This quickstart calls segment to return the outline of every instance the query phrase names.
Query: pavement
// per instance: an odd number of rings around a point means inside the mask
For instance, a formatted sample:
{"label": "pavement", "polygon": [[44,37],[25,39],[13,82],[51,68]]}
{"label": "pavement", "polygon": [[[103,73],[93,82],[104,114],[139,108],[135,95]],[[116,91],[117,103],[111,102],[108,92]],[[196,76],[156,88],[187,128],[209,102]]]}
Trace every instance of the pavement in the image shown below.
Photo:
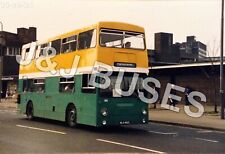
{"label": "pavement", "polygon": [[[154,122],[170,124],[175,125],[179,125],[191,127],[206,129],[216,130],[221,131],[225,131],[225,118],[224,120],[220,119],[220,113],[215,113],[214,110],[214,106],[204,106],[204,110],[205,110],[204,114],[200,117],[198,118],[194,118],[187,115],[184,111],[184,105],[179,105],[175,106],[180,108],[180,112],[175,112],[161,107],[158,103],[156,109],[151,106],[150,107],[149,111],[150,121]],[[196,108],[195,108],[192,106],[190,106],[191,110],[194,112],[196,112]],[[220,111],[220,109],[218,106],[218,111]]]}
{"label": "pavement", "polygon": [[17,108],[17,104],[16,101],[18,100],[14,99],[1,99],[0,106],[0,108],[4,108],[13,109]]}
{"label": "pavement", "polygon": [[[180,108],[180,112],[176,112],[159,107],[161,106],[158,103],[156,109],[153,108],[153,106],[150,106],[149,113],[149,118],[151,122],[169,124],[174,125],[178,125],[197,128],[214,130],[223,131],[225,132],[225,120],[221,120],[220,118],[220,114],[214,112],[214,106],[204,106],[204,108],[205,112],[204,112],[203,116],[202,116],[198,118],[194,118],[187,115],[184,111],[184,105],[178,105],[176,106]],[[2,99],[0,104],[0,108],[15,109],[17,108],[16,99]],[[193,110],[193,112],[197,112],[193,106],[190,106],[191,110]],[[220,111],[220,109],[218,106],[218,111]]]}

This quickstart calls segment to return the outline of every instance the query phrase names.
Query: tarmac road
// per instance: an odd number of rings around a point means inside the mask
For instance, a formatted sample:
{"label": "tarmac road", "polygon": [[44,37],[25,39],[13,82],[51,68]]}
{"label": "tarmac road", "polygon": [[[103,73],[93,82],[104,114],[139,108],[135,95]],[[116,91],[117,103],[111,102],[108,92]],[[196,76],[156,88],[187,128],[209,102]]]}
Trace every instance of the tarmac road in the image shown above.
{"label": "tarmac road", "polygon": [[152,123],[145,125],[126,126],[105,128],[97,128],[79,125],[77,128],[69,128],[64,123],[45,119],[37,119],[33,121],[28,121],[25,116],[18,114],[15,109],[0,109],[0,154],[9,153],[67,153],[90,152],[132,152],[163,153],[225,153],[225,132],[206,130],[176,126],[162,124]]}

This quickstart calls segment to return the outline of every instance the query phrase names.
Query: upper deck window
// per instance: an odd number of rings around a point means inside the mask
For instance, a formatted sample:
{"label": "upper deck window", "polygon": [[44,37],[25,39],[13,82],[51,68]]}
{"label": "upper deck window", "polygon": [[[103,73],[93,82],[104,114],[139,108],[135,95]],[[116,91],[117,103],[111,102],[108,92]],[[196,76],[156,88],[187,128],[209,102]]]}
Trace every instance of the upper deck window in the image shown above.
{"label": "upper deck window", "polygon": [[78,49],[80,50],[85,49],[92,48],[96,46],[96,30],[94,29],[92,30],[90,30],[79,34],[78,43]]}
{"label": "upper deck window", "polygon": [[44,54],[46,48],[50,46],[50,44],[48,43],[43,43],[45,44],[41,44],[40,47],[40,52],[39,56],[47,55],[45,54],[47,53]]}
{"label": "upper deck window", "polygon": [[58,39],[51,42],[51,47],[55,49],[56,50],[56,54],[59,54],[60,53],[61,39]]}
{"label": "upper deck window", "polygon": [[70,36],[70,37],[62,39],[62,52],[61,50],[62,53],[74,51],[76,50],[77,38],[77,37],[75,34],[74,36]]}
{"label": "upper deck window", "polygon": [[144,34],[143,33],[133,32],[124,31],[116,30],[102,29],[100,33],[100,45],[104,47],[120,48],[135,49],[144,50],[145,48]]}

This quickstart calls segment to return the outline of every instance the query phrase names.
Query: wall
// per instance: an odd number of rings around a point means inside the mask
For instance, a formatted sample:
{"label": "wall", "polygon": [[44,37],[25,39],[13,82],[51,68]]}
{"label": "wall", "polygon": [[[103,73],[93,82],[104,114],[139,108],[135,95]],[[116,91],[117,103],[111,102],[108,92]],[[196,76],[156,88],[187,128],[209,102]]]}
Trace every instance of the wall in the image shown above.
{"label": "wall", "polygon": [[[190,88],[194,91],[198,91],[201,92],[206,95],[207,100],[206,104],[210,105],[214,105],[215,103],[219,104],[219,66],[203,66],[199,67],[181,68],[171,68],[163,69],[151,70],[150,68],[150,76],[155,78],[159,80],[161,84],[160,94],[160,99],[162,99],[167,83],[172,83],[179,86],[186,88],[186,87]],[[182,99],[181,103],[184,103],[184,97],[185,99],[184,93],[177,92],[176,94],[182,97]]]}

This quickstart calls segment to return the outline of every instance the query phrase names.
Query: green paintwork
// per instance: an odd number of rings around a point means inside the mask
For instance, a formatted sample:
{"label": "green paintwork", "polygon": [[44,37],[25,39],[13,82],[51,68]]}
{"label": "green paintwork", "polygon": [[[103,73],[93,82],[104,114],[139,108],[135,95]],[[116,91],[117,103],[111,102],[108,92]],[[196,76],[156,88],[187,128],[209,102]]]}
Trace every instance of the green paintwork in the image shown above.
{"label": "green paintwork", "polygon": [[[76,107],[77,111],[77,123],[82,124],[94,126],[102,126],[102,121],[106,119],[107,125],[113,125],[128,124],[127,121],[130,124],[143,124],[142,120],[144,119],[148,122],[148,111],[146,116],[142,114],[142,109],[148,110],[148,104],[142,102],[137,98],[126,97],[116,98],[105,98],[99,97],[99,91],[100,90],[96,89],[96,93],[83,93],[81,90],[82,84],[81,86],[82,76],[78,74],[75,78],[75,91],[72,93],[65,93],[59,92],[59,77],[52,77],[46,78],[45,83],[45,93],[31,92],[23,92],[22,88],[23,84],[23,80],[19,80],[19,90],[21,101],[19,105],[19,108],[22,113],[26,113],[26,106],[29,101],[33,101],[34,111],[34,116],[57,120],[61,121],[65,121],[65,113],[66,109],[69,103],[73,103]],[[102,116],[101,111],[102,108],[107,108],[108,114],[106,117]],[[53,107],[56,109],[53,111]]]}

